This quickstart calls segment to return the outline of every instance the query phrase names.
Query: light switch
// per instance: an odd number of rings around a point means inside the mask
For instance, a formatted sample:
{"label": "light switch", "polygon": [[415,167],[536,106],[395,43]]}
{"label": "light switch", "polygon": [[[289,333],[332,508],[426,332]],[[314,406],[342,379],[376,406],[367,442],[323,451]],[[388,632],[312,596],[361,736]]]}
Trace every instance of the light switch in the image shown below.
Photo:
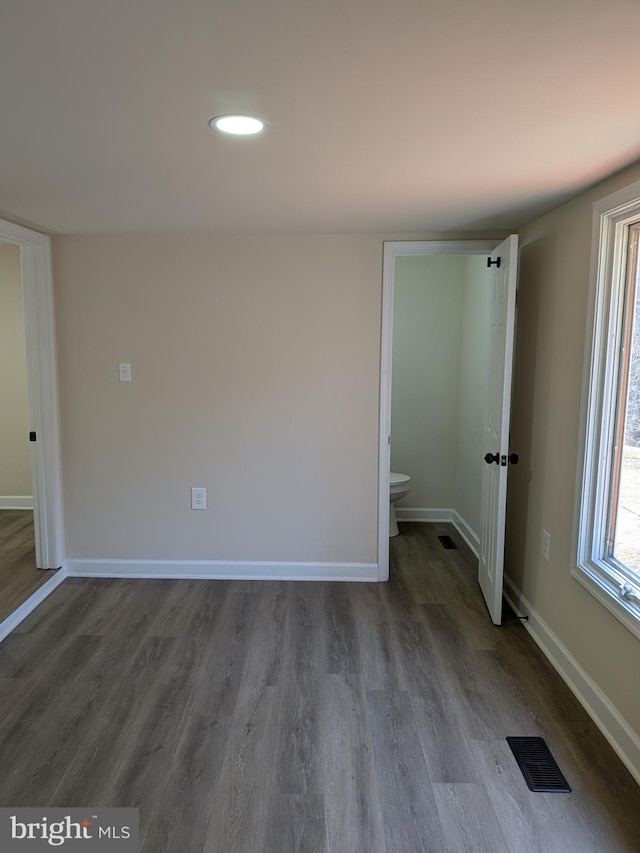
{"label": "light switch", "polygon": [[131,363],[119,363],[119,378],[121,382],[129,382],[132,380],[131,371]]}

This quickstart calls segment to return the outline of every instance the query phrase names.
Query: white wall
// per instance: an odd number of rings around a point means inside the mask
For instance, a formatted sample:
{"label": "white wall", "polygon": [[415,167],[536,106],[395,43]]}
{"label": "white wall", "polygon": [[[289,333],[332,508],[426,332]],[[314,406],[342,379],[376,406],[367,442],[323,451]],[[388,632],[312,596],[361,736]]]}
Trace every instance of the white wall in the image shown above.
{"label": "white wall", "polygon": [[[593,202],[640,179],[640,164],[619,174],[521,230],[520,275],[511,435],[511,446],[520,453],[520,465],[510,469],[507,518],[506,569],[512,584],[517,588],[585,674],[622,718],[636,739],[637,774],[640,779],[640,706],[637,675],[640,670],[640,642],[571,576],[574,545],[574,509],[589,280]],[[540,555],[541,528],[551,532],[551,551],[548,563]]]}
{"label": "white wall", "polygon": [[466,260],[464,256],[431,255],[396,258],[393,330],[391,456],[391,470],[411,475],[411,491],[397,506],[417,508],[449,508],[453,506],[455,495],[458,408],[464,276]]}
{"label": "white wall", "polygon": [[[382,238],[378,237],[254,237],[165,235],[116,237],[59,237],[53,242],[61,401],[63,472],[67,553],[68,558],[377,562],[377,445]],[[208,510],[190,510],[190,487],[208,487]],[[119,383],[117,369],[120,361],[131,361],[133,382]]]}
{"label": "white wall", "polygon": [[396,504],[398,508],[417,510],[449,509],[458,513],[473,533],[479,531],[483,419],[487,378],[490,335],[490,281],[485,256],[433,255],[397,258],[395,278],[392,401],[391,468],[412,477],[411,492]]}
{"label": "white wall", "polygon": [[28,435],[29,427],[25,343],[25,334],[19,246],[0,241],[0,475],[0,507],[8,505],[6,498],[12,496],[30,496],[32,491]]}
{"label": "white wall", "polygon": [[477,535],[480,530],[480,511],[482,462],[483,431],[486,390],[489,372],[491,297],[491,276],[486,266],[486,255],[466,257],[463,299],[458,413],[457,417],[456,482],[454,508],[471,530]]}
{"label": "white wall", "polygon": [[[53,238],[54,287],[58,348],[66,547],[69,560],[286,561],[375,564],[377,560],[379,380],[383,240],[446,239],[451,235],[246,236],[158,234]],[[190,510],[190,487],[208,488],[208,510]],[[120,361],[132,362],[132,383],[117,381]]]}

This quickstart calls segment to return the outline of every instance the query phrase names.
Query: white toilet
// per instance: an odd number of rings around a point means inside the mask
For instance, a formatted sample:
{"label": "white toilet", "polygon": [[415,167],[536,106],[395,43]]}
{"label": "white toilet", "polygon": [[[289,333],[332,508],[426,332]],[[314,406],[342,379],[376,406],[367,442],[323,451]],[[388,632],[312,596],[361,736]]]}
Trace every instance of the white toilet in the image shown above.
{"label": "white toilet", "polygon": [[389,501],[389,537],[397,536],[399,533],[394,505],[394,502],[404,498],[410,490],[410,485],[411,479],[409,475],[390,472]]}

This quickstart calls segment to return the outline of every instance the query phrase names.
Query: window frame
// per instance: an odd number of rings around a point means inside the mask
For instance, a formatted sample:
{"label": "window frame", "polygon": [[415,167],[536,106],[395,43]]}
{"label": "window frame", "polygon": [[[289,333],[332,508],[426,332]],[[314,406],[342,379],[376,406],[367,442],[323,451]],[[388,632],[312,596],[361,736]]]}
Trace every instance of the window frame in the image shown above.
{"label": "window frame", "polygon": [[614,467],[611,448],[617,425],[620,378],[621,345],[625,331],[627,271],[628,267],[630,226],[640,221],[640,181],[593,204],[593,222],[590,289],[585,348],[585,369],[583,382],[581,443],[577,475],[575,556],[570,573],[636,636],[640,639],[640,580],[630,578],[629,570],[607,553],[612,482]]}

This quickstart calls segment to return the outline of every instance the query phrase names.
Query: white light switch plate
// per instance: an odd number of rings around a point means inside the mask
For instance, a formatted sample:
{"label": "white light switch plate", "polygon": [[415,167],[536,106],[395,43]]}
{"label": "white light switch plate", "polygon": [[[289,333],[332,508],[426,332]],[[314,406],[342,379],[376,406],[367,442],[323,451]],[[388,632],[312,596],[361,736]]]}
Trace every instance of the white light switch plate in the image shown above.
{"label": "white light switch plate", "polygon": [[122,382],[130,382],[132,378],[131,375],[131,363],[119,363],[119,380]]}

